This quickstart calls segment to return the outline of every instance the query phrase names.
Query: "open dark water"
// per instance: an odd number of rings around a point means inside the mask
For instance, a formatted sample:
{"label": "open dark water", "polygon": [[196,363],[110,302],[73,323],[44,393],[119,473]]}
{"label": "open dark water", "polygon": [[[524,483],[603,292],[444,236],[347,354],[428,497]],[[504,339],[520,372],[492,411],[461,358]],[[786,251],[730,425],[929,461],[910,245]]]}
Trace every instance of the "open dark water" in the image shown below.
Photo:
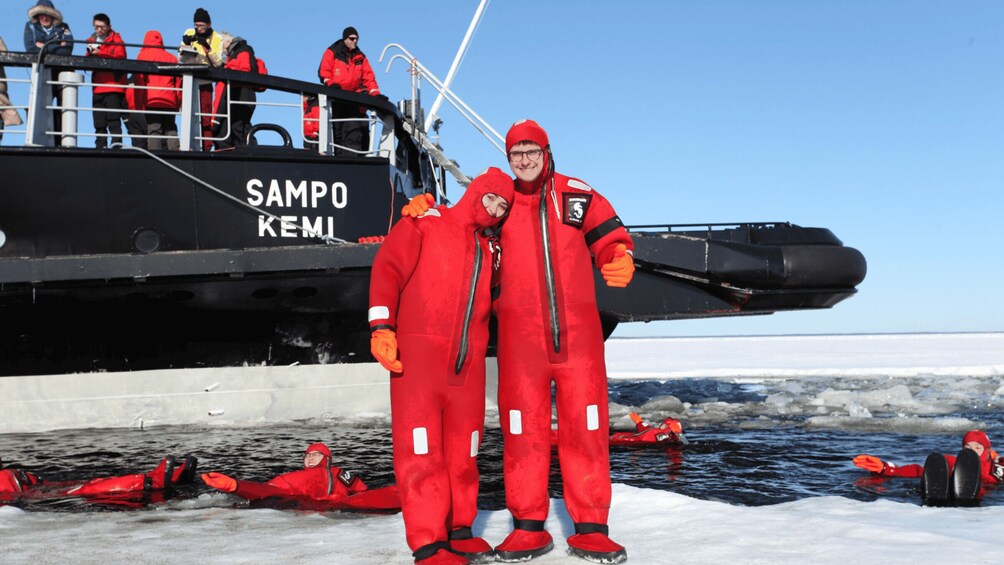
{"label": "open dark water", "polygon": [[[611,448],[611,474],[615,482],[741,505],[766,505],[817,496],[841,496],[868,502],[880,497],[903,502],[918,502],[918,479],[874,479],[850,463],[855,454],[869,453],[900,464],[922,463],[928,452],[957,453],[964,430],[977,426],[1004,445],[1004,417],[996,400],[959,394],[981,384],[965,381],[940,384],[922,379],[889,381],[858,379],[844,383],[831,379],[826,382],[729,383],[710,380],[611,383],[611,418],[617,428],[628,411],[638,411],[650,421],[659,421],[668,414],[681,419],[690,444],[665,448]],[[391,440],[387,417],[367,420],[302,422],[247,428],[166,427],[143,430],[80,430],[0,435],[0,454],[5,464],[21,466],[51,481],[81,481],[95,477],[148,471],[167,454],[198,456],[200,471],[218,471],[240,478],[262,481],[300,466],[303,447],[320,440],[332,447],[335,464],[359,473],[373,487],[392,483]],[[480,508],[490,510],[504,509],[501,464],[501,434],[490,418],[478,464],[482,472]],[[87,504],[75,499],[18,501],[13,504],[35,511],[106,511],[119,506]],[[551,493],[556,498],[562,496],[557,458],[552,461]],[[180,489],[176,497],[193,497],[210,490],[200,483]],[[988,494],[983,505],[1004,505],[1003,487]],[[983,383],[983,389],[994,391],[992,383]]]}

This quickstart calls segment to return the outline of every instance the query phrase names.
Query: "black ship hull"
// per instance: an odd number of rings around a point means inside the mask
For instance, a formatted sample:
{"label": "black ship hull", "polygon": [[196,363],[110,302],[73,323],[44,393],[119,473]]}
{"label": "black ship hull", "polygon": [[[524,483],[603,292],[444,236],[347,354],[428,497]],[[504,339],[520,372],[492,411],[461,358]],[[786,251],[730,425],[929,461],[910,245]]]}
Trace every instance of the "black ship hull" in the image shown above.
{"label": "black ship hull", "polygon": [[[186,66],[158,66],[151,63],[55,57],[50,64],[67,68],[172,74],[183,77],[180,141],[183,152],[56,147],[49,106],[53,86],[43,80],[48,74],[32,56],[0,53],[0,63],[32,67],[32,92],[23,146],[0,146],[0,321],[0,376],[259,365],[321,364],[369,360],[366,315],[370,265],[380,244],[357,241],[388,233],[405,201],[424,191],[443,195],[447,171],[462,183],[467,179],[409,119],[386,101],[289,79]],[[866,271],[864,258],[826,230],[775,223],[690,226],[651,226],[634,229],[637,272],[629,292],[608,289],[597,276],[598,311],[608,335],[619,323],[827,308],[854,294]],[[249,146],[222,152],[200,151],[197,82],[226,84],[238,80],[292,96],[318,98],[321,109],[319,143],[314,149],[295,149],[288,141],[281,146]],[[373,132],[382,127],[371,152],[347,153],[331,142],[331,103],[362,105],[371,111]],[[76,133],[63,131],[62,142],[76,145]]]}

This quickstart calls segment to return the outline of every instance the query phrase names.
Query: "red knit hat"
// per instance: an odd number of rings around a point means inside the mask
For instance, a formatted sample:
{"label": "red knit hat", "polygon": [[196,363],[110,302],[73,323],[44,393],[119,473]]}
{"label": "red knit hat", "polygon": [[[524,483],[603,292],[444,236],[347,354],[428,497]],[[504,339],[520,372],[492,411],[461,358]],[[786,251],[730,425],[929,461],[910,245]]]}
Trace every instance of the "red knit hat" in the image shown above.
{"label": "red knit hat", "polygon": [[529,141],[537,144],[542,148],[546,148],[549,143],[548,135],[542,127],[534,121],[529,119],[523,119],[513,124],[506,135],[506,150],[507,154],[517,143],[524,141]]}
{"label": "red knit hat", "polygon": [[987,435],[983,431],[973,430],[965,434],[962,441],[963,446],[970,442],[976,442],[982,445],[985,449],[989,450],[991,447],[991,443]]}
{"label": "red knit hat", "polygon": [[310,445],[306,448],[305,453],[316,452],[320,453],[324,456],[330,459],[331,455],[330,449],[323,443],[315,443]]}

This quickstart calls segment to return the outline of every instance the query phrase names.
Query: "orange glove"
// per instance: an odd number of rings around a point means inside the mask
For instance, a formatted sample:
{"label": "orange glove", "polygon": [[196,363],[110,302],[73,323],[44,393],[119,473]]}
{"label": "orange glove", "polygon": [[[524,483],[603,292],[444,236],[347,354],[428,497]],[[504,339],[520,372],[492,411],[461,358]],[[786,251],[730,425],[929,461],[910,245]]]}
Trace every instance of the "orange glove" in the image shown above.
{"label": "orange glove", "polygon": [[854,465],[858,467],[880,475],[884,474],[886,464],[878,458],[870,455],[857,455],[853,460]]}
{"label": "orange glove", "polygon": [[387,329],[380,329],[373,332],[371,338],[371,352],[375,359],[386,369],[394,373],[400,373],[404,370],[401,362],[398,358],[398,345],[395,331]]}
{"label": "orange glove", "polygon": [[636,424],[636,428],[641,431],[647,428],[649,425],[645,424],[641,416],[636,413],[630,413],[629,416],[632,421]]}
{"label": "orange glove", "polygon": [[635,269],[632,257],[626,253],[627,248],[625,244],[618,244],[615,249],[614,256],[612,260],[601,267],[601,273],[608,286],[621,288],[626,287],[631,280]]}
{"label": "orange glove", "polygon": [[435,204],[435,200],[433,195],[429,193],[423,193],[411,199],[402,209],[402,216],[415,218],[421,216]]}
{"label": "orange glove", "polygon": [[236,479],[220,473],[211,472],[200,475],[204,483],[213,488],[228,493],[232,493],[236,491],[237,487],[237,483]]}

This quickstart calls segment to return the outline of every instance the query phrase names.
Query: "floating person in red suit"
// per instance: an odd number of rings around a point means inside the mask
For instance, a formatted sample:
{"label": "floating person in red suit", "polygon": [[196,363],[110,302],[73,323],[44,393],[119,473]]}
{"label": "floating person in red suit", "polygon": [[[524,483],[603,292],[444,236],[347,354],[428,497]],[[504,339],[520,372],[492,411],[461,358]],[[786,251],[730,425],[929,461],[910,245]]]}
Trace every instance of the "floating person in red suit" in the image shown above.
{"label": "floating person in red suit", "polygon": [[[937,505],[966,505],[970,502],[977,503],[984,495],[984,486],[996,485],[1004,481],[1004,460],[992,449],[990,440],[984,432],[979,430],[971,430],[964,435],[962,441],[962,449],[957,456],[931,453],[924,465],[912,464],[899,466],[868,454],[857,455],[852,461],[855,465],[876,475],[888,477],[922,478],[922,495],[926,504]],[[960,461],[972,460],[972,475],[979,475],[968,481],[956,478]],[[966,496],[952,490],[963,487],[968,491]]]}
{"label": "floating person in red suit", "polygon": [[374,260],[371,277],[369,318],[372,332],[371,350],[375,358],[391,373],[391,401],[395,472],[401,491],[407,541],[417,562],[424,565],[495,561],[490,544],[470,531],[476,514],[479,474],[475,461],[483,434],[485,411],[485,365],[492,298],[501,254],[494,229],[505,215],[513,196],[513,179],[495,167],[473,180],[458,203],[452,208],[434,209],[417,218],[403,217],[388,234]]}
{"label": "floating person in red suit", "polygon": [[625,431],[613,433],[610,438],[611,446],[652,446],[688,443],[683,431],[680,421],[670,417],[665,418],[659,425],[647,424],[636,412],[628,415],[636,425],[636,432]]}
{"label": "floating person in red suit", "polygon": [[103,502],[130,505],[140,505],[150,502],[162,501],[176,486],[192,484],[197,468],[197,457],[188,454],[179,461],[173,456],[167,456],[151,472],[92,479],[82,483],[78,481],[46,481],[34,474],[22,469],[10,467],[0,470],[0,500],[14,500],[20,498],[40,499],[73,496],[84,497],[90,502]]}
{"label": "floating person in red suit", "polygon": [[324,443],[313,443],[306,448],[303,459],[304,469],[281,474],[263,483],[236,479],[225,474],[212,472],[201,475],[202,481],[214,489],[241,497],[251,501],[273,497],[295,502],[295,508],[317,510],[348,510],[391,511],[400,509],[400,499],[395,485],[371,490],[358,475],[333,465],[330,449]]}
{"label": "floating person in red suit", "polygon": [[[630,413],[629,416],[636,425],[636,431],[623,431],[613,432],[610,437],[610,445],[618,447],[655,447],[673,445],[684,445],[689,443],[682,431],[682,425],[679,420],[669,417],[665,418],[663,422],[657,425],[645,422],[638,413]],[[558,445],[558,429],[552,429],[551,438],[552,447]]]}
{"label": "floating person in red suit", "polygon": [[[498,320],[499,410],[504,439],[504,475],[507,506],[513,516],[513,531],[495,550],[501,562],[523,562],[553,550],[552,536],[543,528],[549,509],[548,476],[550,457],[551,389],[555,385],[559,430],[558,446],[566,506],[575,525],[575,534],[568,538],[569,554],[602,564],[626,561],[626,549],[610,539],[607,522],[610,501],[608,396],[602,331],[595,295],[593,265],[597,267],[609,287],[626,288],[634,273],[632,240],[609,202],[584,181],[557,173],[547,133],[533,120],[523,120],[513,125],[506,135],[506,149],[511,170],[516,177],[514,199],[500,237],[506,255],[501,272],[501,294],[494,307]],[[405,215],[420,213],[430,204],[426,198],[415,197],[404,210]]]}

